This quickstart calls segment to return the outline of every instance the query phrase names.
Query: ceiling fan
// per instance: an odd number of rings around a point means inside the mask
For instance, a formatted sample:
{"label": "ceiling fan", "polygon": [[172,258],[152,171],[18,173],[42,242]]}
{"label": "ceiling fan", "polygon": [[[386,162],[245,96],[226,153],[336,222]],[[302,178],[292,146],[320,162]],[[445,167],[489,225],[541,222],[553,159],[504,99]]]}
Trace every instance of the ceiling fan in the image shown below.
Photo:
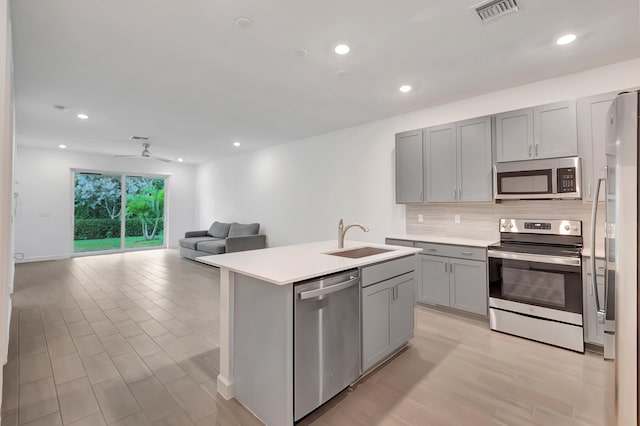
{"label": "ceiling fan", "polygon": [[116,157],[129,158],[134,158],[139,157],[153,159],[169,163],[173,161],[172,160],[152,155],[149,149],[150,147],[150,143],[142,143],[142,145],[143,149],[141,154],[137,155],[116,155]]}

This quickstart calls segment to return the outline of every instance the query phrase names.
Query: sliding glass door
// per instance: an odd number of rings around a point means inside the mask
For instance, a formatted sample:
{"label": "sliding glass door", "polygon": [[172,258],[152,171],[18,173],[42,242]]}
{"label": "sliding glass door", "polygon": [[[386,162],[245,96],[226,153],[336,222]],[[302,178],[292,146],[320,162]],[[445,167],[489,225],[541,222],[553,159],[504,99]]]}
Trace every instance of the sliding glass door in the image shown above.
{"label": "sliding glass door", "polygon": [[125,243],[125,248],[163,246],[164,214],[164,189],[165,183],[164,179],[126,176],[126,200]]}
{"label": "sliding glass door", "polygon": [[74,175],[74,253],[101,252],[164,246],[165,178],[130,176],[116,174],[83,172],[77,171]]}

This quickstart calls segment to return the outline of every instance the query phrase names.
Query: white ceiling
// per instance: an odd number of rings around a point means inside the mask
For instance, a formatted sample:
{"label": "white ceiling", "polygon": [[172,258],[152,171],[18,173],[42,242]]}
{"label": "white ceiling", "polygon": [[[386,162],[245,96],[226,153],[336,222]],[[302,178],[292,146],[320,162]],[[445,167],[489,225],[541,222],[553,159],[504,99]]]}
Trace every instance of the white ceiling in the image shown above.
{"label": "white ceiling", "polygon": [[[482,25],[470,8],[480,0],[320,0],[179,0],[15,0],[11,2],[14,39],[17,139],[20,145],[55,147],[62,142],[72,150],[113,154],[137,154],[140,144],[127,140],[130,135],[151,136],[153,154],[195,162],[276,144],[459,99],[640,56],[639,4],[634,0],[518,0],[521,11]],[[568,31],[577,34],[578,40],[570,46],[557,47],[554,40]],[[233,25],[236,17],[250,16],[256,27],[244,31]],[[332,50],[340,41],[351,45],[351,54],[339,58]],[[397,88],[407,82],[415,87],[409,94],[401,94]],[[308,49],[307,57],[293,56],[293,48]],[[66,113],[53,109],[53,103],[68,106]],[[87,112],[89,120],[76,119],[77,112]],[[236,139],[243,144],[239,149],[231,145]]]}

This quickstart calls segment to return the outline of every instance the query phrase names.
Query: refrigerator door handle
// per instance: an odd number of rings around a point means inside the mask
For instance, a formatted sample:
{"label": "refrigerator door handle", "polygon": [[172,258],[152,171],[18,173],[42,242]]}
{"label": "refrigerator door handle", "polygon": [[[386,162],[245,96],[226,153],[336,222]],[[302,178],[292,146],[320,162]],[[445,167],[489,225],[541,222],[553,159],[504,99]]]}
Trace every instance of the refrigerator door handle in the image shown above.
{"label": "refrigerator door handle", "polygon": [[598,323],[604,324],[605,318],[605,312],[602,307],[596,284],[597,273],[595,252],[596,231],[597,211],[599,194],[603,180],[606,188],[606,178],[601,177],[596,180],[594,195],[592,203],[591,228],[591,253],[590,257],[591,281],[591,290],[594,295]]}

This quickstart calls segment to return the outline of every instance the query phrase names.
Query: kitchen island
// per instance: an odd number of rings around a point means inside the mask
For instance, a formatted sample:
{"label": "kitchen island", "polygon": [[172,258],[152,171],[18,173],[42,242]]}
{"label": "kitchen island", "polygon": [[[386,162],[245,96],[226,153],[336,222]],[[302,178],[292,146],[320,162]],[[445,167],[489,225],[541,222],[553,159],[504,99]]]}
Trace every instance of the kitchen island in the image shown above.
{"label": "kitchen island", "polygon": [[[227,399],[235,398],[267,425],[290,425],[294,423],[294,289],[296,283],[345,271],[356,270],[361,272],[363,286],[370,284],[369,290],[377,286],[389,305],[395,299],[408,301],[404,321],[404,341],[396,339],[404,344],[413,334],[413,276],[415,268],[414,255],[422,249],[347,241],[344,249],[337,249],[336,240],[203,257],[197,261],[220,268],[220,367],[217,382],[218,392]],[[359,247],[368,247],[387,251],[358,258],[343,257],[335,254]],[[397,346],[384,347],[374,341],[377,352],[369,358],[376,363],[382,362]],[[391,287],[398,275],[408,276],[410,280],[410,293],[396,285]],[[361,374],[371,365],[365,362]],[[406,332],[409,317],[410,334]],[[372,331],[364,330],[365,334],[371,335]]]}

